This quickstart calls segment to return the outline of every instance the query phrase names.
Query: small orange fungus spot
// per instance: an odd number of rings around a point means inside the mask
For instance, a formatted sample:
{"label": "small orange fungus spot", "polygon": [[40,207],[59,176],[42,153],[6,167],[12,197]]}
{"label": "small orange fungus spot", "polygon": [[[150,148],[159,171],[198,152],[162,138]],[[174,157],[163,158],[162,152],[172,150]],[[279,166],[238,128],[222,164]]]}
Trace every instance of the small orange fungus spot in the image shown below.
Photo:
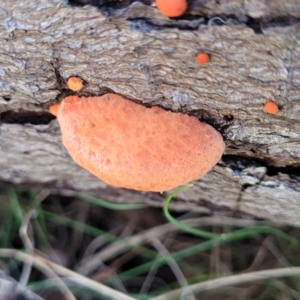
{"label": "small orange fungus spot", "polygon": [[210,56],[206,53],[198,53],[196,57],[197,62],[200,64],[206,64],[210,62]]}
{"label": "small orange fungus spot", "polygon": [[50,107],[49,109],[52,114],[56,116],[57,116],[58,111],[60,106],[60,103],[56,103],[58,104],[55,104],[51,106]]}
{"label": "small orange fungus spot", "polygon": [[82,89],[83,85],[83,80],[81,78],[77,77],[70,77],[67,82],[68,87],[73,91],[78,91]]}
{"label": "small orange fungus spot", "polygon": [[221,134],[208,124],[201,122],[195,117],[180,113],[174,113],[158,107],[147,108],[115,94],[107,94],[100,97],[88,97],[68,96],[62,101],[57,114],[57,118],[61,128],[63,144],[68,150],[74,161],[107,183],[119,187],[145,191],[156,191],[160,193],[204,176],[220,159],[225,147]]}
{"label": "small orange fungus spot", "polygon": [[188,5],[186,0],[156,0],[156,5],[158,9],[159,9],[161,13],[169,17],[178,17],[182,15],[187,9]]}
{"label": "small orange fungus spot", "polygon": [[265,104],[265,109],[267,112],[267,113],[271,114],[275,114],[277,113],[279,109],[277,104],[273,101],[272,100],[268,100]]}

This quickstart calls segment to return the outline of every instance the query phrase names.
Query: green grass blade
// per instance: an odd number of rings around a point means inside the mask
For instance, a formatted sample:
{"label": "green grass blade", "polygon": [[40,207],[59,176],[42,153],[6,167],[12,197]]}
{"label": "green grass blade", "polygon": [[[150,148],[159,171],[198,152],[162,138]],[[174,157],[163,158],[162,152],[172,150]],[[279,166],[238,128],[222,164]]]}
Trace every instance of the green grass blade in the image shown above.
{"label": "green grass blade", "polygon": [[220,236],[220,234],[210,232],[197,229],[182,223],[176,219],[171,216],[168,209],[170,202],[174,196],[175,196],[181,192],[191,187],[193,185],[186,185],[188,186],[181,187],[177,189],[173,192],[168,195],[165,201],[163,208],[164,213],[169,222],[178,227],[184,231],[194,235],[197,236],[204,238],[214,238]]}
{"label": "green grass blade", "polygon": [[11,206],[8,204],[3,204],[3,208],[0,208],[4,210],[3,214],[4,216],[1,228],[1,248],[8,248],[11,243],[11,239],[14,233],[15,233],[15,229],[16,227],[14,223],[15,223],[13,212],[12,213]]}
{"label": "green grass blade", "polygon": [[79,198],[85,201],[87,201],[98,206],[113,210],[131,210],[147,208],[149,206],[145,204],[124,204],[112,203],[95,197],[84,194],[79,194]]}
{"label": "green grass blade", "polygon": [[4,218],[1,230],[2,231],[1,248],[5,248],[9,246],[11,243],[11,241],[17,232],[19,228],[23,221],[23,214],[18,200],[18,196],[13,188],[9,193],[9,200],[8,205],[5,205],[5,210]]}
{"label": "green grass blade", "polygon": [[22,224],[23,220],[23,213],[20,205],[18,199],[18,197],[15,190],[13,189],[12,189],[9,194],[10,204],[11,207],[17,222],[19,225],[20,226]]}

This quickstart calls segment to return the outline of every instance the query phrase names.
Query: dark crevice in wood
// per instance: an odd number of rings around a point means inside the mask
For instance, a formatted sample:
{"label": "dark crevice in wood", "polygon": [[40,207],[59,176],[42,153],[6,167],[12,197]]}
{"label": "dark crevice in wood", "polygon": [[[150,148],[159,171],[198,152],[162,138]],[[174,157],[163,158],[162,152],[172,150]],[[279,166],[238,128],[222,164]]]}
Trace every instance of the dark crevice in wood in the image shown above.
{"label": "dark crevice in wood", "polygon": [[4,112],[0,115],[0,119],[2,123],[13,124],[25,124],[42,125],[49,124],[56,117],[51,114],[51,113],[43,111],[40,112],[34,111],[19,110],[18,112],[14,111],[8,111]]}
{"label": "dark crevice in wood", "polygon": [[68,4],[76,6],[92,5],[98,8],[118,9],[126,7],[132,3],[133,2],[135,2],[135,0],[69,0],[68,3]]}
{"label": "dark crevice in wood", "polygon": [[259,34],[263,34],[263,30],[273,27],[283,27],[292,26],[300,22],[300,19],[298,18],[293,17],[289,16],[279,16],[275,18],[268,20],[260,19],[256,19],[249,16],[247,16],[248,20],[245,24],[255,32],[253,33]]}
{"label": "dark crevice in wood", "polygon": [[11,101],[11,97],[9,96],[2,96],[3,100],[5,100],[7,102]]}
{"label": "dark crevice in wood", "polygon": [[[150,31],[151,30],[162,30],[168,28],[174,28],[182,30],[189,30],[189,31],[193,30],[197,30],[199,29],[199,25],[206,25],[208,21],[204,19],[194,24],[193,22],[187,23],[184,24],[175,22],[176,23],[163,24],[163,25],[153,23],[156,21],[151,19],[140,17],[142,18],[128,18],[127,20],[131,22],[132,22],[131,29],[136,30]],[[186,20],[186,18],[182,19],[183,18],[173,18],[171,19]],[[199,17],[195,17],[195,19],[199,19]],[[193,20],[189,20],[187,21],[191,21]]]}
{"label": "dark crevice in wood", "polygon": [[225,132],[221,128],[221,132],[226,142],[226,155],[231,156],[239,157],[249,159],[253,159],[263,165],[268,166],[273,166],[276,168],[300,168],[300,158],[292,155],[288,150],[284,150],[276,154],[272,154],[268,152],[268,147],[262,146],[261,144],[242,142],[238,140],[232,142],[232,137]]}
{"label": "dark crevice in wood", "polygon": [[[154,30],[160,30],[166,28],[175,28],[183,30],[198,30],[199,25],[217,26],[228,25],[239,25],[244,24],[253,30],[257,34],[263,34],[263,30],[272,27],[281,27],[292,26],[300,22],[300,19],[292,16],[287,15],[277,16],[271,19],[269,18],[255,18],[245,15],[243,17],[231,14],[219,16],[214,16],[203,14],[191,14],[187,13],[179,17],[174,18],[170,18],[170,20],[187,21],[192,21],[183,24],[179,22],[163,24],[155,24],[155,19],[143,18],[144,17],[136,18],[128,18],[128,21],[132,22],[133,29]],[[113,13],[114,10],[130,6],[134,2],[140,2],[148,6],[155,2],[153,0],[69,0],[67,4],[78,6],[92,5],[109,14]],[[198,20],[199,22],[193,24],[193,21]],[[246,18],[246,22],[240,21]]]}
{"label": "dark crevice in wood", "polygon": [[279,174],[277,173],[280,173],[292,176],[300,176],[300,162],[295,164],[291,166],[291,165],[283,167],[276,167],[274,166],[274,162],[270,162],[266,157],[266,159],[262,158],[248,158],[240,156],[228,155],[223,155],[222,159],[226,166],[231,168],[234,171],[240,172],[247,168],[251,168],[266,167],[266,175],[271,176],[275,176]]}
{"label": "dark crevice in wood", "polygon": [[56,62],[52,64],[54,71],[55,75],[58,85],[59,89],[62,90],[65,85],[66,87],[66,83],[64,79],[61,75],[59,71],[59,67],[58,66],[59,64],[60,63]]}
{"label": "dark crevice in wood", "polygon": [[285,174],[289,175],[300,176],[300,164],[295,166],[290,166],[283,168],[281,167],[277,168],[272,166],[268,166],[266,175],[270,176],[274,176],[278,174],[279,173]]}
{"label": "dark crevice in wood", "polygon": [[[170,23],[163,24],[163,25],[155,23],[155,19],[143,18],[144,17],[136,18],[128,18],[127,20],[132,22],[132,29],[153,30],[162,30],[166,28],[176,28],[182,30],[198,30],[200,25],[215,26],[219,26],[228,25],[232,26],[244,24],[245,25],[253,30],[255,34],[264,34],[263,30],[268,28],[275,27],[283,27],[292,26],[300,22],[300,19],[288,16],[282,16],[269,20],[259,19],[255,19],[246,15],[247,20],[245,23],[240,21],[238,17],[232,15],[223,17],[217,16],[195,15],[184,15],[177,18],[171,18],[172,20],[185,21],[192,21],[189,23],[182,23],[178,22]],[[200,20],[196,23],[193,23],[194,20]],[[224,22],[220,21],[224,19]]]}
{"label": "dark crevice in wood", "polygon": [[256,19],[252,18],[248,16],[248,19],[246,23],[245,24],[254,31],[255,34],[263,34],[262,25],[260,21]]}
{"label": "dark crevice in wood", "polygon": [[290,16],[278,16],[274,18],[269,20],[260,20],[260,21],[262,25],[263,29],[265,29],[273,27],[285,27],[292,26],[298,23],[300,23],[300,18],[298,18]]}
{"label": "dark crevice in wood", "polygon": [[247,158],[239,156],[231,155],[223,155],[222,159],[223,163],[222,165],[228,167],[234,171],[235,172],[239,172],[243,171],[243,170],[251,167],[252,168],[256,168],[261,167],[264,165],[262,163],[257,161],[254,159]]}

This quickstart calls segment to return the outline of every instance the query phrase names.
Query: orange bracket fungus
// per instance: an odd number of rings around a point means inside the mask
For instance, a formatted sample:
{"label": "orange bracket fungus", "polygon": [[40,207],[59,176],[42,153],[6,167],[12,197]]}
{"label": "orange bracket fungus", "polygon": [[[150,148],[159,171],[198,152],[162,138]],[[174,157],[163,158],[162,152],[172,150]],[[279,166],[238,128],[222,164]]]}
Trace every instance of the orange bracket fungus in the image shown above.
{"label": "orange bracket fungus", "polygon": [[155,2],[157,7],[160,11],[163,14],[169,17],[178,17],[182,15],[186,11],[188,6],[187,1],[188,0],[156,0]]}
{"label": "orange bracket fungus", "polygon": [[79,77],[70,77],[67,82],[68,87],[73,91],[78,91],[82,89],[83,87],[83,80]]}
{"label": "orange bracket fungus", "polygon": [[275,114],[277,113],[279,109],[277,104],[273,101],[272,100],[268,100],[265,104],[265,109],[267,113],[271,114]]}
{"label": "orange bracket fungus", "polygon": [[156,106],[149,108],[126,99],[118,95],[109,93],[100,97],[90,97],[68,96],[59,104],[50,107],[50,111],[56,115],[61,128],[63,144],[68,150],[74,161],[107,183],[115,186],[144,191],[155,191],[160,192],[172,189],[178,186],[199,178],[203,176],[218,162],[222,155],[225,147],[221,134],[205,122],[201,122],[195,117],[180,113],[173,113]]}
{"label": "orange bracket fungus", "polygon": [[209,54],[205,53],[198,53],[196,57],[197,62],[200,64],[206,64],[210,62],[210,58]]}

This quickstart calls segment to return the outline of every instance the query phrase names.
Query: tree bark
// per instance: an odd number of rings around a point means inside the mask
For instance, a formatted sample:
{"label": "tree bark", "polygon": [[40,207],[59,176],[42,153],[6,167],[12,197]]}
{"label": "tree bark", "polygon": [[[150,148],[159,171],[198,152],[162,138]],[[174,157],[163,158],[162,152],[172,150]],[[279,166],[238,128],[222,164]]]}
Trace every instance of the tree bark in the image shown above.
{"label": "tree bark", "polygon": [[[238,212],[283,223],[300,226],[300,70],[300,49],[299,34],[300,0],[238,0],[230,1],[198,0],[190,1],[188,13],[179,18],[171,19],[162,15],[149,1],[99,1],[98,6],[74,6],[59,0],[26,0],[20,1],[2,0],[0,4],[0,152],[1,180],[19,184],[23,183],[48,187],[54,192],[69,194],[88,192],[116,202],[144,202],[157,206],[162,206],[163,195],[119,189],[107,185],[74,163],[62,144],[59,124],[48,112],[49,105],[61,100],[71,93],[64,84],[70,75],[77,75],[85,80],[85,86],[79,95],[101,95],[110,91],[147,106],[159,105],[167,109],[191,114],[209,123],[222,133],[226,142],[226,151],[220,163],[203,178],[195,182],[193,187],[178,196],[172,207],[177,210],[194,209],[208,213],[220,212],[229,213]],[[270,98],[280,106],[279,114],[269,116],[264,109],[264,103]],[[196,64],[195,56],[199,51],[209,53],[212,61],[206,65]],[[89,0],[77,0],[77,3],[86,4]]]}

